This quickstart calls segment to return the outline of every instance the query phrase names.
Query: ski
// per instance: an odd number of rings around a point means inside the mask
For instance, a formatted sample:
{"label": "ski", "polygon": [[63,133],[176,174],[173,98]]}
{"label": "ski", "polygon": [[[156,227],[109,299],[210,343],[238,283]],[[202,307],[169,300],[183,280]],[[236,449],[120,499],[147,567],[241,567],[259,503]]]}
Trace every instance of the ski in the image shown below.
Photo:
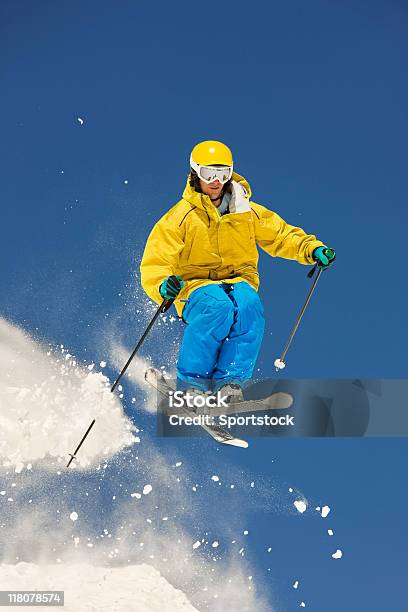
{"label": "ski", "polygon": [[264,398],[251,400],[231,401],[228,406],[228,410],[223,407],[212,408],[211,414],[215,416],[228,413],[229,414],[235,414],[247,412],[265,411],[273,409],[279,409],[277,410],[287,409],[291,407],[293,403],[293,398],[291,394],[284,392],[276,392]]}
{"label": "ski", "polygon": [[[216,424],[208,424],[203,421],[199,425],[217,442],[243,448],[248,448],[248,442],[236,437]],[[168,397],[170,392],[174,392],[175,390],[165,378],[163,374],[154,368],[148,368],[145,373],[145,378],[146,382],[156,389],[163,397]],[[179,409],[187,416],[198,416],[193,411],[184,406]]]}

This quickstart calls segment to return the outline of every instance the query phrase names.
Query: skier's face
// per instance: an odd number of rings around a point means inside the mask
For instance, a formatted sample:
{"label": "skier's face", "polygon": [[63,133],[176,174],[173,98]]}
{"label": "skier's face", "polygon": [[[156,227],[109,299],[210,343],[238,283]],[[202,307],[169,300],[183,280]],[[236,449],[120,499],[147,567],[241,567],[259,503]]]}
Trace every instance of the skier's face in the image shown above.
{"label": "skier's face", "polygon": [[215,200],[219,198],[222,192],[223,186],[219,180],[217,179],[211,183],[208,184],[200,179],[200,185],[201,189],[204,194],[209,196],[211,200]]}

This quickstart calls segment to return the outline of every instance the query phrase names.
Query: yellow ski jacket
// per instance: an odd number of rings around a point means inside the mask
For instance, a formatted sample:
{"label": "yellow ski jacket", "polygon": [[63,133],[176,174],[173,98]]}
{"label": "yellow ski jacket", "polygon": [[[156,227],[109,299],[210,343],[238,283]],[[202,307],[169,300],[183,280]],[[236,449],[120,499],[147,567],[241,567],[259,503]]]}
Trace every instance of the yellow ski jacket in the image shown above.
{"label": "yellow ski jacket", "polygon": [[313,264],[312,254],[315,248],[324,244],[313,235],[308,235],[300,228],[288,224],[276,213],[263,206],[250,201],[251,191],[247,180],[234,172],[232,179],[245,189],[247,208],[244,212],[231,212],[221,216],[209,197],[194,190],[188,181],[181,200],[168,211],[155,225],[148,238],[140,266],[142,286],[149,297],[159,305],[163,300],[158,289],[168,275],[178,275],[183,278],[185,285],[174,303],[178,314],[181,318],[184,302],[197,287],[215,283],[226,282],[231,283],[246,281],[257,290],[259,286],[258,261],[259,256],[257,244],[271,256],[295,260],[303,264]]}

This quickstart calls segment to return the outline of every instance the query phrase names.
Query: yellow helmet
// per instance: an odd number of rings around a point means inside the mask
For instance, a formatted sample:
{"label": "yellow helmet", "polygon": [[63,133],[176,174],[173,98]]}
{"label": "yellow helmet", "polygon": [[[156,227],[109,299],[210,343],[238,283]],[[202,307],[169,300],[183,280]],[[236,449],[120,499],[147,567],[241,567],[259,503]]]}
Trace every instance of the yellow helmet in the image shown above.
{"label": "yellow helmet", "polygon": [[224,144],[218,141],[213,141],[203,141],[195,146],[192,151],[190,160],[199,166],[211,166],[215,165],[228,166],[233,167],[233,159],[231,150]]}

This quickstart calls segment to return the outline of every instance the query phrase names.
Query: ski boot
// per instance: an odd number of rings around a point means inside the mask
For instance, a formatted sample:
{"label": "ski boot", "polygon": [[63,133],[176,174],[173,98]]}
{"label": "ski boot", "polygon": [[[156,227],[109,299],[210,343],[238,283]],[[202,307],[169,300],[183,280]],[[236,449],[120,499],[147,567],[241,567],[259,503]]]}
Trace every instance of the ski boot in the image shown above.
{"label": "ski boot", "polygon": [[224,400],[227,404],[231,404],[244,401],[243,391],[240,385],[235,383],[227,383],[220,388],[218,392],[219,394],[219,398]]}

